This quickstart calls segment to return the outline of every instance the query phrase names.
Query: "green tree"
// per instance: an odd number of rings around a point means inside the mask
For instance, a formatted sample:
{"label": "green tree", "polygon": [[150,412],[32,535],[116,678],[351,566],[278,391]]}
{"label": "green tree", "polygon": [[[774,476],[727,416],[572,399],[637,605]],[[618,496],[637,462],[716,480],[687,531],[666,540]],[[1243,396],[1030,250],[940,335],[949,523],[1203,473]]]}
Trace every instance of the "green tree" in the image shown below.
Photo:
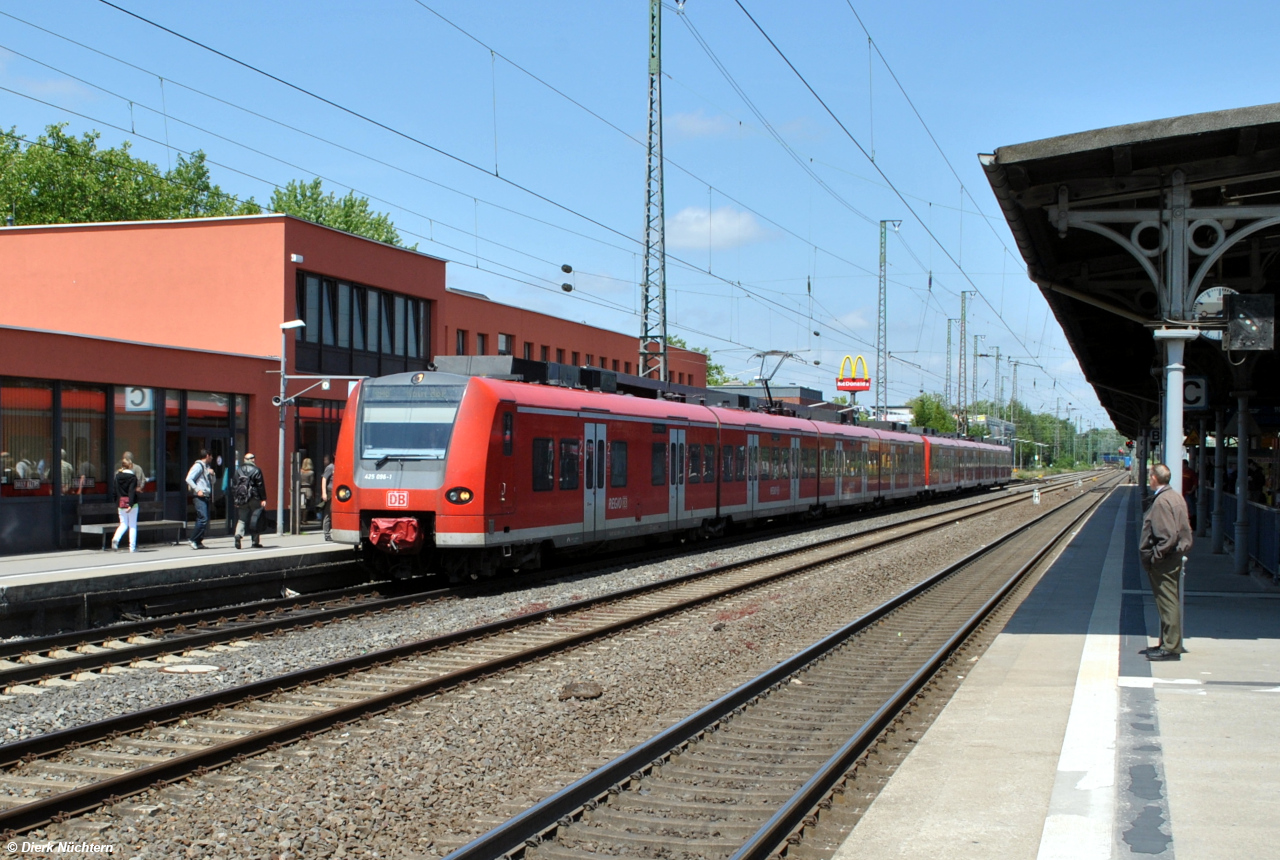
{"label": "green tree", "polygon": [[198,151],[189,158],[179,156],[177,166],[168,171],[132,155],[128,140],[118,147],[99,149],[99,132],[87,132],[79,137],[65,133],[66,124],[53,124],[35,141],[27,143],[14,127],[0,136],[0,216],[13,218],[18,225],[167,219],[256,213],[261,210],[253,200],[240,201],[211,182],[204,154]]}
{"label": "green tree", "polygon": [[[292,180],[283,188],[276,188],[268,205],[272,210],[389,244],[403,247],[399,234],[387,213],[374,212],[370,207],[368,199],[349,192],[339,199],[333,192],[324,193],[321,179],[315,178],[309,182]],[[416,251],[416,244],[409,249]]]}
{"label": "green tree", "polygon": [[955,420],[939,395],[922,393],[909,401],[907,405],[911,407],[913,415],[913,425],[936,430],[942,432],[954,432],[956,428]]}
{"label": "green tree", "polygon": [[709,349],[702,347],[689,347],[685,339],[672,335],[667,335],[667,341],[668,345],[701,353],[707,356],[707,386],[714,386],[740,384],[740,380],[728,374],[724,365],[711,361]]}

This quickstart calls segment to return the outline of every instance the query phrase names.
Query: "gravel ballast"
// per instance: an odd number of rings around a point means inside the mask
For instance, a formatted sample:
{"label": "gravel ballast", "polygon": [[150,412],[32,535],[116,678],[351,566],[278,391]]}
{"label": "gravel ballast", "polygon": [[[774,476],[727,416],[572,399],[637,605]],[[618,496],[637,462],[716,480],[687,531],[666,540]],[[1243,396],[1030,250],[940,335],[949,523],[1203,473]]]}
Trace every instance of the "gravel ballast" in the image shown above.
{"label": "gravel ballast", "polygon": [[[475,684],[174,787],[147,793],[74,822],[49,828],[48,836],[84,838],[117,844],[117,856],[436,856],[447,852],[923,578],[1069,496],[1055,493],[1041,507],[1015,506],[794,579],[583,647],[542,663]],[[545,604],[549,606],[841,534],[855,533],[915,513],[886,516],[607,574],[414,610],[274,638],[228,657],[222,673],[180,678],[142,671],[4,703],[11,724],[42,731],[61,719],[66,725],[444,632]],[[573,684],[600,688],[596,698],[562,694]]]}

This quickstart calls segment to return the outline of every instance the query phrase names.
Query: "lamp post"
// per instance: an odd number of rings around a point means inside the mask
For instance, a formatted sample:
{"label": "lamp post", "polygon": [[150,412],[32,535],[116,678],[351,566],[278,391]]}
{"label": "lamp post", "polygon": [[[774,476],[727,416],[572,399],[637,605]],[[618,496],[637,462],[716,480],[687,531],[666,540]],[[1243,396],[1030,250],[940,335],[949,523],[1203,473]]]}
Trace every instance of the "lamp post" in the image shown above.
{"label": "lamp post", "polygon": [[305,321],[298,319],[280,324],[281,334],[280,377],[278,450],[277,497],[277,537],[283,537],[283,522],[285,502],[284,480],[285,476],[286,432],[286,420],[287,404],[286,393],[287,379],[286,370],[287,338],[289,330],[305,328]]}

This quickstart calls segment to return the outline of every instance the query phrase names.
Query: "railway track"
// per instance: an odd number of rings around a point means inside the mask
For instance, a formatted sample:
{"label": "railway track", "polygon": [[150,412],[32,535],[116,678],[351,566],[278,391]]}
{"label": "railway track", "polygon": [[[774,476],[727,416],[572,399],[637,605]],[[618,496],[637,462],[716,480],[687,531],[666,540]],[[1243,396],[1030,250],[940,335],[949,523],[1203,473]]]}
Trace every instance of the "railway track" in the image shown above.
{"label": "railway track", "polygon": [[926,684],[931,676],[1028,573],[1037,567],[1108,495],[1103,492],[1074,499],[933,576],[493,830],[449,855],[449,860],[519,856],[532,860],[585,860],[592,857],[768,858],[797,841],[864,751]]}
{"label": "railway track", "polygon": [[[806,575],[819,576],[831,563],[958,522],[958,512],[948,511],[890,527],[704,571],[318,667],[14,743],[0,747],[0,829],[21,832],[223,764],[412,702],[436,692],[524,665],[553,654],[709,602]],[[1015,496],[975,506],[987,514],[1023,500]],[[968,509],[964,516],[978,516],[978,510]]]}
{"label": "railway track", "polygon": [[[15,640],[0,646],[0,690],[9,695],[38,693],[43,685],[92,680],[94,674],[150,669],[197,660],[215,659],[219,653],[242,648],[266,636],[373,613],[381,613],[475,595],[494,587],[488,583],[410,591],[406,594],[385,597],[365,585],[300,597],[269,600],[229,610],[207,610],[159,619],[132,622],[89,631],[73,631],[35,639]],[[536,585],[539,581],[581,574],[599,567],[598,559],[583,563],[526,575],[518,581],[521,586]],[[994,500],[981,500],[950,514],[960,518],[984,514],[992,504],[1012,504],[1024,498],[1019,492]],[[1076,485],[1076,475],[1042,487],[1042,493]],[[655,560],[671,556],[670,548],[648,554]],[[938,515],[925,513],[907,523]],[[759,530],[746,540],[760,540]]]}

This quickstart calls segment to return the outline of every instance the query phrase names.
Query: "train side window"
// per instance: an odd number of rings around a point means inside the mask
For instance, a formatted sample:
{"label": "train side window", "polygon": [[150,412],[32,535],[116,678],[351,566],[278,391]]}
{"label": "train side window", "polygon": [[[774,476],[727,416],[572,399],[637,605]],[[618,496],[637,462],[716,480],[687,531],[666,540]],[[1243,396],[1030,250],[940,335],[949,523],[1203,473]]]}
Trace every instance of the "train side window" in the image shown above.
{"label": "train side window", "polygon": [[669,485],[674,486],[678,484],[679,467],[680,463],[679,456],[679,443],[672,443],[670,446],[670,466],[668,471]]}
{"label": "train side window", "polygon": [[749,475],[751,480],[757,480],[759,473],[759,447],[749,447]]}
{"label": "train side window", "polygon": [[678,483],[685,484],[686,448],[686,443],[682,442],[677,445],[679,453],[678,466],[676,470],[676,475],[678,479]]}
{"label": "train side window", "polygon": [[703,481],[707,483],[714,483],[716,472],[715,456],[716,446],[709,444],[704,446],[703,471]]}
{"label": "train side window", "polygon": [[599,488],[603,489],[605,485],[605,473],[606,469],[605,450],[605,441],[602,439],[596,441],[596,483]]}
{"label": "train side window", "polygon": [[503,421],[502,444],[503,455],[508,456],[512,455],[513,451],[513,413],[507,412],[503,414]]}
{"label": "train side window", "polygon": [[734,458],[734,480],[741,481],[745,479],[746,471],[746,450],[745,446],[736,446],[736,450]]}
{"label": "train side window", "polygon": [[722,481],[727,483],[734,481],[734,446],[728,445],[724,445],[722,452],[721,470],[722,476]]}
{"label": "train side window", "polygon": [[609,465],[610,477],[610,486],[616,488],[627,487],[628,455],[627,441],[610,441],[610,461]]}
{"label": "train side window", "polygon": [[651,481],[653,486],[665,485],[667,479],[666,470],[667,451],[665,443],[657,442],[652,444]]}
{"label": "train side window", "polygon": [[579,486],[580,439],[560,439],[560,469],[559,488],[563,490],[576,490]]}
{"label": "train side window", "polygon": [[689,445],[688,455],[689,461],[689,468],[688,483],[693,484],[700,483],[701,479],[701,457],[702,445],[694,443]]}
{"label": "train side window", "polygon": [[589,439],[585,446],[585,465],[584,469],[585,483],[585,488],[590,490],[595,488],[595,447]]}
{"label": "train side window", "polygon": [[554,440],[550,438],[534,438],[533,443],[533,491],[548,491],[554,488]]}

